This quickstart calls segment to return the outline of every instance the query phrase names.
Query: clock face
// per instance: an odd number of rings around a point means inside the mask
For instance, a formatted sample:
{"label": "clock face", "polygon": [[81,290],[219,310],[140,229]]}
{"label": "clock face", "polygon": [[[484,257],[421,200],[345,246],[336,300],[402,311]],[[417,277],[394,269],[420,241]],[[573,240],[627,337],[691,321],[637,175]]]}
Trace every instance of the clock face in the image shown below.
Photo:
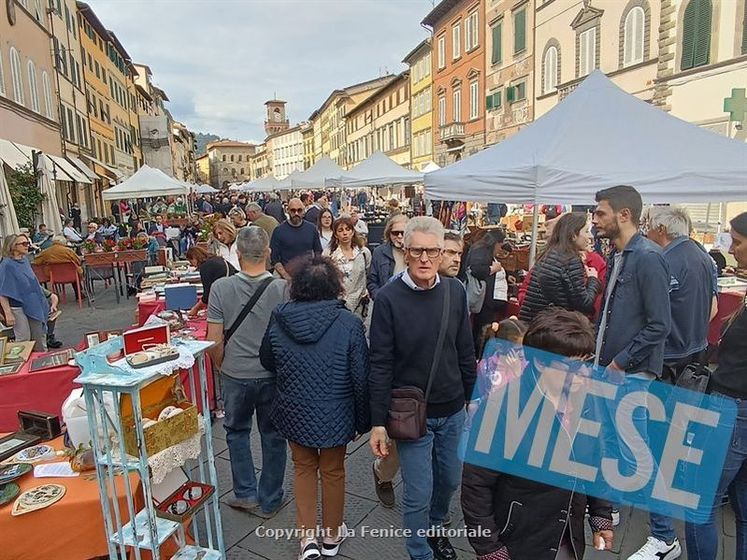
{"label": "clock face", "polygon": [[11,26],[16,24],[15,0],[6,0],[6,7],[8,20]]}

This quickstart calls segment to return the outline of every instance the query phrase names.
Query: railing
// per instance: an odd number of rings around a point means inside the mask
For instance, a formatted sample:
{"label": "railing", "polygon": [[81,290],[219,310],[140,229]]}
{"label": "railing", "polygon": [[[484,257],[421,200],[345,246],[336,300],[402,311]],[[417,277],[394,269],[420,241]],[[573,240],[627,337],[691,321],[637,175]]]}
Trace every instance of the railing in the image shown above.
{"label": "railing", "polygon": [[459,140],[463,140],[465,136],[465,128],[464,123],[455,122],[447,125],[441,126],[439,132],[441,141],[446,142]]}

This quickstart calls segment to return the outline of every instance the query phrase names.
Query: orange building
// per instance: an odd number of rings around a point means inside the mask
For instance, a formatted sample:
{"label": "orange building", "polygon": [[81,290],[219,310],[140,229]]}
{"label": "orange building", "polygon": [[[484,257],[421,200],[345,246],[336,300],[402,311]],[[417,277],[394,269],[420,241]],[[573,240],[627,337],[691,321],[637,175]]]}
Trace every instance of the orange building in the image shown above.
{"label": "orange building", "polygon": [[475,153],[485,147],[485,0],[443,0],[423,19],[422,24],[432,29],[432,56],[434,135],[434,152],[436,163],[443,166]]}

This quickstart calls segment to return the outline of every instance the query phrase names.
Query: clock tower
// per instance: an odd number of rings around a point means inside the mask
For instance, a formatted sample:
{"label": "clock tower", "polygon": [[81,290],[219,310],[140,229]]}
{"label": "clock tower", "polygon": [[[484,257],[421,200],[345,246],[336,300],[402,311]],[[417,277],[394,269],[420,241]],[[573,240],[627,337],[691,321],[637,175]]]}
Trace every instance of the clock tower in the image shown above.
{"label": "clock tower", "polygon": [[290,129],[289,128],[289,120],[287,119],[285,107],[286,102],[280,100],[274,99],[265,102],[266,110],[265,131],[268,136]]}

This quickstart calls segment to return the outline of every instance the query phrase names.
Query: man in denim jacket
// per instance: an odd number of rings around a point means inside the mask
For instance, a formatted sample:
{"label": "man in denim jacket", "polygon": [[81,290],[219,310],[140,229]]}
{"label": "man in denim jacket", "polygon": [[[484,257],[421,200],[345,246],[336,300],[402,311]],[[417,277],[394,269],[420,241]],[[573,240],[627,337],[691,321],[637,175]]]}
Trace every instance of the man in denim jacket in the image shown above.
{"label": "man in denim jacket", "polygon": [[[615,248],[608,264],[608,280],[598,327],[595,364],[606,368],[610,378],[622,384],[617,399],[617,412],[622,412],[622,395],[639,390],[646,391],[649,383],[662,375],[665,343],[671,327],[670,288],[670,273],[660,247],[639,233],[639,223],[642,211],[642,199],[637,190],[630,186],[617,186],[596,192],[597,206],[594,213],[593,222],[598,236],[609,239]],[[651,538],[631,559],[672,560],[680,556],[681,550],[669,518],[651,514]],[[645,408],[639,407],[627,411],[643,440],[626,445],[647,445],[647,414]],[[641,453],[615,442],[611,442],[621,460],[623,471],[636,469],[636,461],[633,457],[641,457]],[[613,509],[613,524],[619,521],[619,514]],[[647,465],[637,465],[643,471]],[[638,405],[628,404],[629,410]]]}

